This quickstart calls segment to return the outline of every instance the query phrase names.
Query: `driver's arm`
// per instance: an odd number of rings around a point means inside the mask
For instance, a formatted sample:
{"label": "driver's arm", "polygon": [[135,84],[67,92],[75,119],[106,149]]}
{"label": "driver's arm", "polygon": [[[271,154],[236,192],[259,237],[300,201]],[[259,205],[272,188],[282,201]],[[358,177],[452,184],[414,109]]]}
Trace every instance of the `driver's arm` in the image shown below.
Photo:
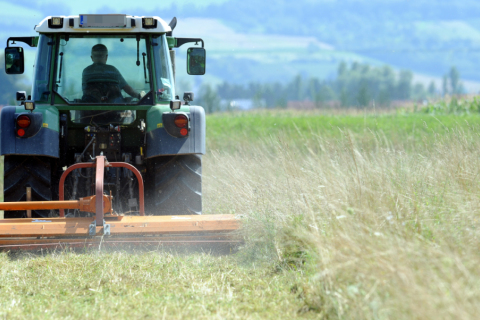
{"label": "driver's arm", "polygon": [[131,86],[127,84],[122,88],[126,93],[135,98],[141,99],[140,94],[141,93],[136,92]]}
{"label": "driver's arm", "polygon": [[134,98],[138,98],[139,99],[141,98],[140,94],[129,85],[127,83],[123,77],[118,70],[114,67],[113,67],[117,74],[117,78],[119,81],[119,87],[123,90],[128,94]]}

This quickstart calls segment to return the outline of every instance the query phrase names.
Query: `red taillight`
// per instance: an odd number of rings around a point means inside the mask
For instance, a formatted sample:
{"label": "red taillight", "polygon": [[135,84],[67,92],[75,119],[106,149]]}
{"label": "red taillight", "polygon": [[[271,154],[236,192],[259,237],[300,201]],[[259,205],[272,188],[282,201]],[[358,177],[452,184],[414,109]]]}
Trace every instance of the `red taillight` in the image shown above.
{"label": "red taillight", "polygon": [[17,131],[17,135],[21,137],[23,137],[25,134],[25,130],[24,129],[20,129]]}
{"label": "red taillight", "polygon": [[182,128],[180,131],[180,133],[182,136],[186,136],[188,134],[188,130],[186,128]]}
{"label": "red taillight", "polygon": [[177,115],[174,119],[174,121],[175,125],[179,128],[185,128],[187,126],[188,122],[188,118],[184,115]]}
{"label": "red taillight", "polygon": [[30,118],[26,115],[20,115],[17,119],[17,125],[21,128],[26,128],[30,126],[31,122]]}

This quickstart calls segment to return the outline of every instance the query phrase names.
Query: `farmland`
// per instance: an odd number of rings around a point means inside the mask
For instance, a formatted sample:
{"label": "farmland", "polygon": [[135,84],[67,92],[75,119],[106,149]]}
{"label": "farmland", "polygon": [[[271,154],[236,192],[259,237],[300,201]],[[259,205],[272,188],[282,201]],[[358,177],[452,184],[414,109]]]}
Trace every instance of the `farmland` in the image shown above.
{"label": "farmland", "polygon": [[0,255],[0,316],[9,319],[99,318],[232,319],[322,318],[331,319],[475,319],[480,310],[479,232],[480,172],[480,115],[447,116],[412,113],[353,112],[346,114],[323,114],[318,112],[259,111],[248,113],[214,114],[207,118],[207,154],[203,159],[204,214],[235,213],[243,222],[245,243],[238,252],[224,257],[203,252],[185,255],[162,250],[145,252],[56,252],[45,255]]}

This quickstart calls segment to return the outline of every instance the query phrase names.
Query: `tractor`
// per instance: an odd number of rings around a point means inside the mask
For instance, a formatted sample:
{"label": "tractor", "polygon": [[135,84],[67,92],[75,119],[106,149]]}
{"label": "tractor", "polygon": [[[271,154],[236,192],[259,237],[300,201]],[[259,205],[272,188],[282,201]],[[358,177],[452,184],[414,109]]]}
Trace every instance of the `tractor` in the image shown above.
{"label": "tractor", "polygon": [[[4,158],[4,204],[0,204],[0,210],[6,210],[0,224],[0,236],[48,238],[54,242],[57,238],[85,236],[112,235],[129,215],[131,226],[152,225],[164,225],[165,221],[192,222],[192,228],[155,229],[145,233],[139,228],[127,234],[158,235],[163,233],[208,231],[208,223],[216,224],[215,231],[222,230],[221,221],[229,221],[231,231],[238,228],[235,218],[229,216],[201,218],[202,208],[202,157],[205,153],[205,113],[203,107],[192,105],[194,93],[185,91],[181,101],[175,86],[175,49],[189,42],[195,44],[186,51],[186,72],[191,75],[205,75],[206,53],[203,40],[199,38],[176,38],[172,33],[177,23],[176,17],[168,24],[157,16],[134,16],[122,14],[82,14],[77,16],[49,16],[34,27],[38,36],[9,38],[5,50],[5,69],[7,74],[22,74],[26,71],[24,49],[16,44],[21,43],[37,48],[31,93],[19,90],[16,94],[17,106],[4,106],[0,112],[0,153]],[[58,223],[56,232],[48,233],[45,221]],[[35,226],[35,232],[16,233],[20,226]],[[75,227],[75,232],[66,231],[71,221],[84,221]],[[166,217],[145,217],[145,215]]]}

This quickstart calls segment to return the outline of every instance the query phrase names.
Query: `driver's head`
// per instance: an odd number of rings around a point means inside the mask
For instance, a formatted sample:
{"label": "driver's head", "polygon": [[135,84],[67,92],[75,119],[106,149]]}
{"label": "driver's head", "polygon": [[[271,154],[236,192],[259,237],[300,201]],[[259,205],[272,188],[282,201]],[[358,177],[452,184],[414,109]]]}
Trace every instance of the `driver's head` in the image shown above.
{"label": "driver's head", "polygon": [[108,56],[108,50],[106,46],[102,44],[98,44],[94,46],[93,45],[91,52],[91,57],[93,62],[96,63],[101,63],[105,64],[107,60]]}

